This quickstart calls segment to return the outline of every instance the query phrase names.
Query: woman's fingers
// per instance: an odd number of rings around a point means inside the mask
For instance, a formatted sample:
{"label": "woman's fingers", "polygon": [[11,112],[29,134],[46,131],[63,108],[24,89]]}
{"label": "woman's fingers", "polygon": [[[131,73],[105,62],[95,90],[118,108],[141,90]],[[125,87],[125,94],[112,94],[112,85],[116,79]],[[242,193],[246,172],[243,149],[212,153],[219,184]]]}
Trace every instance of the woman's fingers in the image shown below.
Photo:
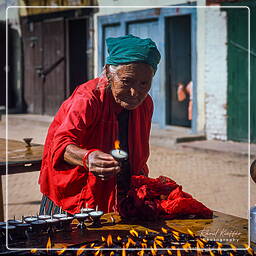
{"label": "woman's fingers", "polygon": [[110,178],[114,175],[115,175],[120,171],[120,167],[118,162],[109,154],[104,153],[99,151],[95,151],[90,154],[88,160],[88,164],[90,172],[92,172],[95,176],[100,178],[104,180],[106,180]]}

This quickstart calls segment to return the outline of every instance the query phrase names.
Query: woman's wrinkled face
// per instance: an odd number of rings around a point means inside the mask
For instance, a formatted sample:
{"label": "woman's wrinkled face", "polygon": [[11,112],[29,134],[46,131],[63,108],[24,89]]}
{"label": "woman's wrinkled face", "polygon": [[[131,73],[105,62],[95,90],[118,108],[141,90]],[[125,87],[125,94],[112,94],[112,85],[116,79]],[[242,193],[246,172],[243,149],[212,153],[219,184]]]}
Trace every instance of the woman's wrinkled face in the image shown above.
{"label": "woman's wrinkled face", "polygon": [[132,110],[136,108],[144,101],[147,96],[150,89],[153,75],[153,70],[150,65],[142,63],[133,63],[124,65],[118,68],[115,72],[110,75],[111,88],[115,101],[119,104],[125,109]]}

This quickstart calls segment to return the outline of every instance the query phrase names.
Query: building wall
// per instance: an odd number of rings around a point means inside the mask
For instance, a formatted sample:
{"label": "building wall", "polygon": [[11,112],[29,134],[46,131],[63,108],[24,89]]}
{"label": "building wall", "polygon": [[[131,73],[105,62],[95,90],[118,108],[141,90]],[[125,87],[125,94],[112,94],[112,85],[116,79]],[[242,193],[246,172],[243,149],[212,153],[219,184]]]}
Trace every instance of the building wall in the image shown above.
{"label": "building wall", "polygon": [[206,10],[205,29],[206,32],[205,37],[205,54],[205,92],[206,132],[207,139],[214,139],[227,140],[227,109],[226,105],[227,101],[227,34],[227,27],[226,12],[215,8],[213,9],[209,8]]}

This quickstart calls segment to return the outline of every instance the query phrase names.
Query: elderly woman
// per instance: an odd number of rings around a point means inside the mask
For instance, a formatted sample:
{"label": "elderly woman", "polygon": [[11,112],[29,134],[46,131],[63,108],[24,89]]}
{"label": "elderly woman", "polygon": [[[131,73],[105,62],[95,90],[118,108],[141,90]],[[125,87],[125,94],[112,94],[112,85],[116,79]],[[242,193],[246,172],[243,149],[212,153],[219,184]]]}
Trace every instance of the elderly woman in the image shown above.
{"label": "elderly woman", "polygon": [[[118,210],[118,203],[128,190],[131,175],[148,175],[148,169],[146,164],[149,154],[149,138],[153,108],[153,102],[148,93],[151,87],[152,79],[160,59],[160,54],[154,42],[150,39],[143,39],[130,35],[106,39],[109,55],[104,70],[101,76],[77,87],[73,94],[63,103],[56,115],[48,131],[45,146],[39,181],[44,200],[40,211],[46,208],[48,214],[55,211],[60,207],[69,213],[73,214],[79,212],[81,208],[87,206],[93,208],[97,207],[105,212],[110,212]],[[121,141],[120,147],[128,152],[129,158],[120,168],[119,164],[109,153],[113,147],[116,139]]]}

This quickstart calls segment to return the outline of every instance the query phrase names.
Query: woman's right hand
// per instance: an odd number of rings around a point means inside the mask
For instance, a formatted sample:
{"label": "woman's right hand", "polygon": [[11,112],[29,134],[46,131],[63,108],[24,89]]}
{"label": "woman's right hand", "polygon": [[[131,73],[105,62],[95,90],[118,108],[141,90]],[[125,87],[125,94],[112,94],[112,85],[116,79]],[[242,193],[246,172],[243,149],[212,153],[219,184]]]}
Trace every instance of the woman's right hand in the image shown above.
{"label": "woman's right hand", "polygon": [[105,153],[101,151],[94,151],[88,155],[87,164],[89,171],[93,173],[96,177],[100,178],[103,180],[107,180],[115,175],[119,172],[120,172],[120,164],[109,154]]}

